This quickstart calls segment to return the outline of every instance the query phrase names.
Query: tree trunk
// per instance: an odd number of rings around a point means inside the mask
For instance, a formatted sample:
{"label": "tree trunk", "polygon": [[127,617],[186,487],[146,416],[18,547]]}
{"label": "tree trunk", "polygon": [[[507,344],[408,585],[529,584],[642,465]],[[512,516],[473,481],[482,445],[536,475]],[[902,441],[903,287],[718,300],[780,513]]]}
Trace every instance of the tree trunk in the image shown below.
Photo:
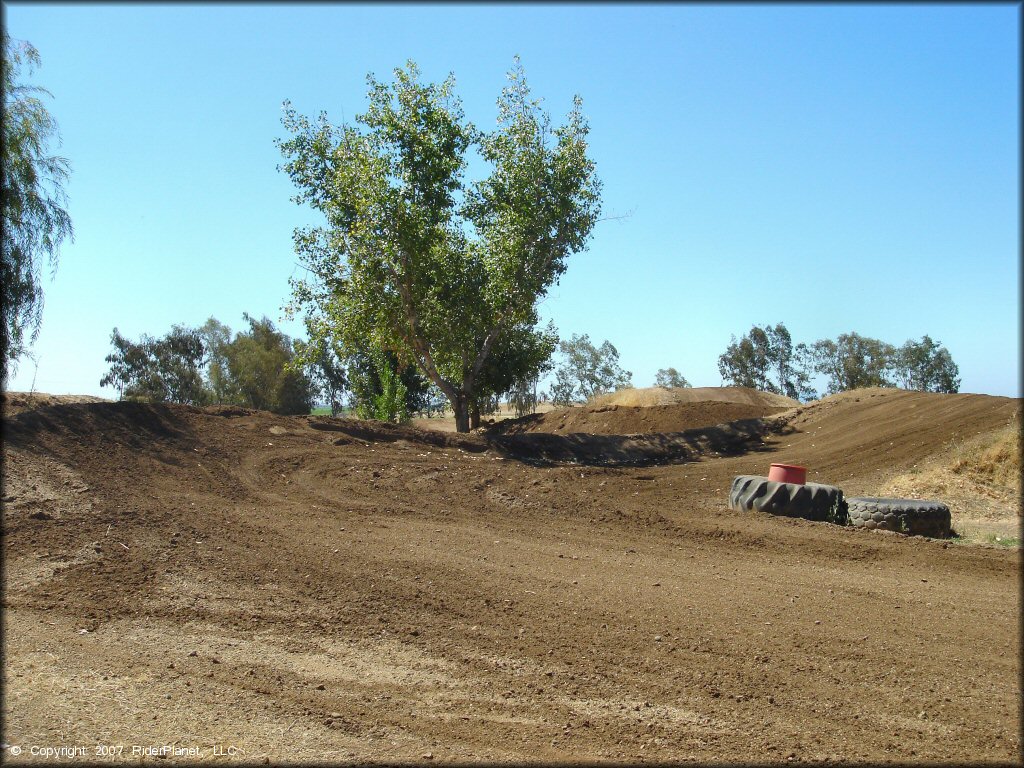
{"label": "tree trunk", "polygon": [[480,426],[481,416],[478,402],[474,401],[470,409],[470,429],[476,429]]}
{"label": "tree trunk", "polygon": [[469,432],[470,428],[469,413],[469,404],[466,395],[462,392],[458,392],[453,400],[451,400],[456,423],[456,431],[462,433]]}

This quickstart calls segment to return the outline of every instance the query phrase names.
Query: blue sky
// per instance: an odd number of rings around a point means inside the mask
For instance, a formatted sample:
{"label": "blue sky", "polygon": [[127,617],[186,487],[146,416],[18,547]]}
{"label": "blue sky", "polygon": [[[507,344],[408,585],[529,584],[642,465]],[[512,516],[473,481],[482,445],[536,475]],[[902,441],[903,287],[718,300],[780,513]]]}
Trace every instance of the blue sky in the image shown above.
{"label": "blue sky", "polygon": [[[244,312],[281,319],[296,265],[291,231],[317,219],[295,203],[273,139],[284,136],[280,103],[289,98],[301,113],[349,122],[365,109],[366,73],[385,79],[410,57],[435,82],[453,71],[467,116],[483,128],[494,124],[497,98],[515,54],[520,56],[533,89],[559,123],[579,93],[591,126],[591,151],[604,186],[604,220],[540,308],[566,338],[576,332],[614,343],[637,386],[650,386],[657,368],[674,366],[696,386],[719,386],[717,358],[731,340],[758,325],[784,322],[797,343],[854,331],[895,344],[927,334],[945,344],[960,367],[963,391],[1019,397],[1020,8],[1017,4],[923,5],[316,4],[136,5],[5,3],[8,33],[38,47],[43,63],[32,81],[47,88],[73,173],[67,188],[76,241],[64,244],[55,278],[44,277],[46,300],[35,365],[24,359],[9,388],[64,393],[116,395],[99,387],[114,326],[127,336],[162,335],[174,324],[200,325],[211,314],[238,331]],[[280,324],[291,335],[302,335],[297,319]]]}

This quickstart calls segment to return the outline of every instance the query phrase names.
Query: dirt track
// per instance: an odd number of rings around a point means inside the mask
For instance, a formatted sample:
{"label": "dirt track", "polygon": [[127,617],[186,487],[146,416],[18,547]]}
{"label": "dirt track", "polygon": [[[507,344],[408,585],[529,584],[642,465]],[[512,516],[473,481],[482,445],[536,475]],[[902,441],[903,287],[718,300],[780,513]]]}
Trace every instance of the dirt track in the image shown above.
{"label": "dirt track", "polygon": [[[196,746],[207,763],[216,745],[244,761],[702,761],[1020,761],[1019,553],[729,511],[724,498],[735,474],[764,474],[772,460],[805,463],[811,480],[839,484],[848,495],[868,493],[889,474],[912,466],[948,442],[1004,426],[1021,406],[1008,398],[927,395],[871,390],[796,409],[769,425],[752,421],[697,432],[629,438],[552,435],[462,436],[298,418],[224,409],[95,404],[45,407],[5,419],[4,518],[5,653],[4,742],[24,748],[78,745],[126,745]],[[611,447],[602,466],[556,463],[567,457],[587,462]]]}

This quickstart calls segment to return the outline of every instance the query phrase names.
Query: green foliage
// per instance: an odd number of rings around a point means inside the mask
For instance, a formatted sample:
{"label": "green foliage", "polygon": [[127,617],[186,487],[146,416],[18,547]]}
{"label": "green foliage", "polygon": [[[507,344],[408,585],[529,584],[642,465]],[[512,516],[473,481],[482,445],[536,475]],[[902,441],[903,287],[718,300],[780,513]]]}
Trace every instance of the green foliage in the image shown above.
{"label": "green foliage", "polygon": [[557,333],[552,323],[543,329],[535,329],[535,316],[528,321],[502,332],[480,371],[475,402],[472,411],[471,427],[479,426],[479,413],[493,413],[497,411],[501,398],[515,391],[520,402],[525,405],[524,392],[535,389],[539,378],[553,367],[551,357],[558,345]]}
{"label": "green foliage", "polygon": [[111,340],[114,350],[106,359],[112,368],[100,381],[100,386],[111,386],[117,389],[122,399],[155,402],[172,402],[197,405],[205,403],[208,397],[200,370],[204,354],[202,338],[198,332],[181,326],[176,326],[163,338],[157,339],[144,335],[137,344],[121,336],[117,329],[113,330]]}
{"label": "green foliage", "polygon": [[423,410],[429,402],[429,382],[411,365],[402,365],[395,353],[379,350],[357,350],[346,359],[348,385],[350,389],[353,408],[360,417],[386,421],[403,422],[407,421],[411,413]]}
{"label": "green foliage", "polygon": [[360,418],[402,423],[407,422],[410,417],[406,402],[407,389],[389,361],[385,360],[382,353],[377,353],[374,357],[374,367],[377,373],[380,391],[359,401],[356,409]]}
{"label": "green foliage", "polygon": [[718,365],[720,373],[724,381],[734,386],[743,386],[765,391],[774,391],[778,388],[768,380],[769,365],[770,367],[767,335],[762,328],[755,327],[738,341],[732,335],[730,343],[725,352],[719,356]]}
{"label": "green foliage", "polygon": [[314,390],[318,396],[330,404],[330,414],[335,417],[342,410],[341,395],[348,385],[344,361],[336,346],[325,336],[319,336],[314,343],[296,341],[296,361],[305,362]]}
{"label": "green foliage", "polygon": [[211,316],[197,331],[202,339],[206,354],[207,387],[210,401],[219,404],[238,401],[238,392],[228,368],[227,348],[231,341],[231,329]]}
{"label": "green foliage", "polygon": [[658,369],[655,379],[654,386],[665,388],[687,388],[691,387],[690,383],[673,367]]}
{"label": "green foliage", "polygon": [[64,239],[73,237],[72,222],[64,208],[66,201],[64,186],[70,174],[69,160],[49,154],[50,139],[58,138],[56,122],[44,106],[39,94],[50,95],[45,89],[20,83],[23,65],[30,73],[41,64],[37,49],[25,42],[15,42],[3,31],[2,74],[4,99],[3,138],[0,147],[0,169],[2,175],[2,267],[0,282],[4,320],[0,333],[3,354],[0,358],[0,381],[6,386],[9,370],[16,370],[18,360],[37,338],[41,320],[43,293],[40,283],[41,262],[48,260],[52,271],[56,268],[59,248]]}
{"label": "green foliage", "polygon": [[313,387],[307,376],[289,365],[295,356],[292,343],[288,336],[278,331],[267,317],[257,320],[246,313],[242,316],[249,324],[249,331],[239,333],[224,349],[229,374],[240,403],[252,408],[283,414],[308,414],[312,408]]}
{"label": "green foliage", "polygon": [[734,386],[743,386],[805,400],[811,399],[817,394],[810,386],[809,360],[806,345],[800,344],[794,348],[790,333],[781,322],[774,326],[754,327],[738,341],[733,336],[725,352],[719,356],[718,367],[723,380]]}
{"label": "green foliage", "polygon": [[852,332],[847,334],[842,334],[835,340],[823,339],[815,342],[810,348],[810,357],[815,371],[827,377],[828,393],[835,393],[858,388],[895,386],[891,378],[896,364],[896,349],[890,344]]}
{"label": "green foliage", "polygon": [[781,322],[774,327],[755,327],[737,342],[734,336],[726,351],[719,358],[719,370],[724,380],[732,384],[783,394],[806,401],[817,396],[810,384],[810,377],[813,372],[825,376],[829,394],[865,387],[893,387],[898,380],[905,388],[936,392],[958,392],[960,383],[957,366],[946,349],[926,335],[918,343],[910,339],[898,349],[891,344],[852,332],[840,335],[835,340],[821,339],[808,346],[802,343],[794,345],[787,329]]}
{"label": "green foliage", "polygon": [[924,335],[919,343],[909,339],[896,353],[896,375],[905,389],[945,393],[955,393],[959,391],[960,381],[958,368],[947,349],[938,342],[932,340],[928,335]]}
{"label": "green foliage", "polygon": [[581,336],[574,334],[569,341],[561,341],[558,348],[563,358],[555,371],[555,381],[552,386],[551,399],[555,405],[568,405],[589,400],[599,395],[615,390],[631,387],[631,372],[622,369],[618,364],[619,356],[617,349],[607,339],[599,347],[595,347],[587,334]]}
{"label": "green foliage", "polygon": [[245,313],[250,329],[231,338],[231,329],[211,316],[199,330],[176,325],[167,336],[157,340],[145,334],[138,343],[123,338],[115,327],[111,340],[115,350],[105,359],[112,367],[101,381],[101,386],[114,386],[122,399],[192,404],[231,403],[283,414],[306,414],[310,412],[314,388],[301,365],[292,365],[295,358],[291,340],[277,330],[269,319],[256,320]]}
{"label": "green foliage", "polygon": [[[535,304],[565,270],[568,256],[583,249],[600,211],[600,185],[586,152],[588,128],[577,97],[566,123],[556,129],[531,95],[517,59],[498,103],[498,127],[485,133],[466,121],[451,76],[439,85],[422,83],[414,62],[394,71],[394,83],[384,84],[369,76],[369,109],[355,119],[360,126],[332,126],[323,114],[314,122],[297,114],[286,101],[283,123],[292,138],[277,142],[286,161],[283,167],[300,191],[295,199],[325,214],[328,226],[296,231],[295,245],[310,278],[294,281],[292,311],[307,310],[319,336],[336,340],[346,355],[367,348],[386,350],[418,367],[451,402],[459,431],[468,431],[470,407],[492,398],[501,386],[493,367],[485,374],[487,359],[507,340],[510,362],[524,359],[513,353],[522,328],[533,326]],[[491,170],[489,177],[468,185],[463,179],[467,151],[474,146]],[[501,370],[500,378],[523,379],[529,370]]]}

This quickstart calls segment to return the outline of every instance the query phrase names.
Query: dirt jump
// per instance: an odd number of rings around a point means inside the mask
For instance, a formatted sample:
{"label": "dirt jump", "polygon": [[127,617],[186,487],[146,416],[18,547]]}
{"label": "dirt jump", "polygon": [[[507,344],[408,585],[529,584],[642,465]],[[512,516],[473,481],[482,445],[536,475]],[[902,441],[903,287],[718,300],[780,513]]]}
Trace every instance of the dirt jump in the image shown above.
{"label": "dirt jump", "polygon": [[[994,538],[1020,535],[1019,399],[874,389],[849,392],[807,404],[707,397],[633,404],[610,402],[502,423],[468,435],[328,417],[283,417],[244,408],[34,400],[8,392],[3,407],[4,638],[3,757],[5,762],[282,763],[847,762],[1020,763],[1020,550]],[[808,481],[839,486],[848,495],[937,494],[950,506],[958,538],[934,539],[729,509],[727,496],[734,476],[766,474],[772,462],[804,465]]]}

